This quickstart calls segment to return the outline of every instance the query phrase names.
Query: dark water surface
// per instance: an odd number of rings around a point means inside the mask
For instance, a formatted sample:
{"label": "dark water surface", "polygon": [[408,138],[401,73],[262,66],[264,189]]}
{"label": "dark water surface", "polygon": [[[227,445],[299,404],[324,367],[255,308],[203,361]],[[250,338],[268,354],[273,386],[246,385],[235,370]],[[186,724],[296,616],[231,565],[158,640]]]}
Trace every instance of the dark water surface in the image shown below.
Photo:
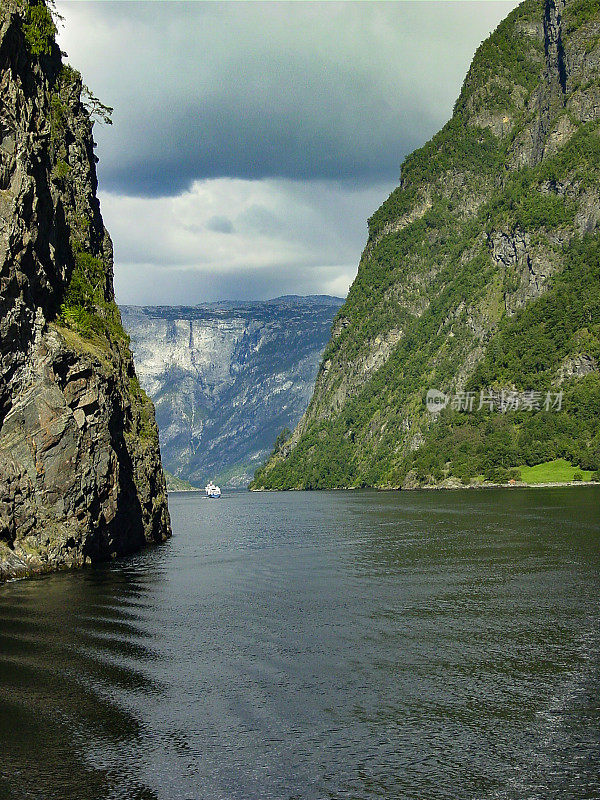
{"label": "dark water surface", "polygon": [[600,800],[600,490],[586,486],[578,489],[500,490],[473,492],[231,494],[212,502],[197,494],[169,496],[175,536],[168,544],[110,566],[0,586],[0,797],[71,800],[154,798],[162,800],[304,800],[377,798],[423,800]]}

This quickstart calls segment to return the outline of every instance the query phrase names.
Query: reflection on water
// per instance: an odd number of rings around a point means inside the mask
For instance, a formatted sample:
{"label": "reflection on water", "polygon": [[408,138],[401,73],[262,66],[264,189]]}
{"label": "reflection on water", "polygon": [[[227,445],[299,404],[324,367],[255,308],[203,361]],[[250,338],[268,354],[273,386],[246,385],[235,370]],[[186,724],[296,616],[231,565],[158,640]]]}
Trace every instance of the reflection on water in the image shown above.
{"label": "reflection on water", "polygon": [[121,769],[127,784],[114,793],[112,785],[119,783],[118,754],[141,740],[142,721],[127,708],[126,697],[136,695],[150,697],[161,690],[158,681],[144,673],[144,663],[157,657],[152,648],[152,633],[143,629],[144,611],[151,607],[143,602],[161,576],[147,569],[124,563],[116,570],[57,575],[38,580],[23,581],[5,586],[0,593],[0,735],[2,743],[2,763],[0,789],[6,797],[73,798],[113,796],[151,798],[158,796],[144,787],[127,768]]}
{"label": "reflection on water", "polygon": [[390,493],[232,494],[215,503],[197,494],[170,496],[175,538],[165,545],[107,567],[0,586],[0,797],[80,800],[84,798],[242,800],[376,798],[503,800],[589,800],[600,797],[600,611],[600,491],[584,487],[573,490]]}

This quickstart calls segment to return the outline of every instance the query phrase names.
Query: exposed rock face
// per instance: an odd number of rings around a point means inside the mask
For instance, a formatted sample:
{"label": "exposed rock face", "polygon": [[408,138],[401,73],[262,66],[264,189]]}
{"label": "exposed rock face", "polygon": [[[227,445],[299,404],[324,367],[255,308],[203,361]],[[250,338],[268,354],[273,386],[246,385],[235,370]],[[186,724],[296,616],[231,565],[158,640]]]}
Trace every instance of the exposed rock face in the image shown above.
{"label": "exposed rock face", "polygon": [[112,281],[112,245],[99,211],[91,117],[82,101],[82,83],[78,73],[63,64],[52,34],[52,22],[44,5],[9,2],[0,11],[0,579],[86,563],[133,551],[147,542],[161,542],[171,534],[153,407],[139,388],[127,342],[114,301]]}
{"label": "exposed rock face", "polygon": [[[478,49],[449,123],[429,142],[404,161],[400,185],[369,221],[369,235],[356,279],[334,325],[308,409],[287,446],[273,457],[256,480],[255,488],[366,486],[394,487],[440,482],[451,474],[469,480],[482,466],[481,453],[494,450],[503,469],[534,459],[569,458],[594,470],[600,465],[600,435],[591,417],[580,409],[594,406],[600,336],[596,248],[600,215],[600,7],[591,0],[525,0]],[[429,387],[452,393],[490,386],[545,390],[564,385],[566,390],[581,393],[552,421],[504,418],[475,423],[444,413],[432,420],[423,400]],[[468,473],[467,460],[478,461],[475,473]],[[505,455],[499,455],[502,435],[506,440]],[[537,448],[542,431],[548,442]],[[568,448],[576,433],[577,447]]]}
{"label": "exposed rock face", "polygon": [[230,486],[246,486],[269,452],[277,434],[285,427],[293,428],[308,405],[321,355],[329,336],[332,320],[344,300],[332,297],[285,297],[266,302],[210,304],[192,307],[122,307],[123,322],[130,335],[140,382],[155,402],[160,431],[162,452],[166,468],[175,475],[202,487],[209,478]]}
{"label": "exposed rock face", "polygon": [[598,365],[593,357],[587,354],[580,354],[567,357],[559,370],[559,384],[572,378],[580,378],[590,374],[599,372]]}

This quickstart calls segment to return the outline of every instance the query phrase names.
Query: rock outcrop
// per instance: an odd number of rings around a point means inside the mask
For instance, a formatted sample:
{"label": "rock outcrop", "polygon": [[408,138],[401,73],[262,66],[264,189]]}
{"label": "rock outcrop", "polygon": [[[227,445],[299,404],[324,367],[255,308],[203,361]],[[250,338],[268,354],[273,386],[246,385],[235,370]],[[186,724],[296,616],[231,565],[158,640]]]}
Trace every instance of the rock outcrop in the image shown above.
{"label": "rock outcrop", "polygon": [[43,3],[9,0],[0,7],[0,579],[88,563],[134,551],[146,543],[163,541],[171,532],[153,407],[138,384],[129,347],[114,300],[112,280],[112,244],[100,215],[90,108],[102,108],[86,92],[78,72],[62,62],[51,14]]}
{"label": "rock outcrop", "polygon": [[307,407],[314,384],[320,358],[329,337],[332,321],[343,300],[333,297],[284,297],[265,302],[219,303],[187,307],[121,307],[123,322],[130,336],[140,382],[155,403],[165,467],[176,476],[202,487],[211,478],[223,485],[239,487],[248,485],[254,472],[265,460],[277,435],[282,429],[294,427]]}
{"label": "rock outcrop", "polygon": [[[310,406],[285,449],[275,455],[256,479],[255,488],[397,487],[439,483],[452,476],[467,483],[486,474],[498,480],[520,464],[561,457],[592,470],[600,469],[600,430],[598,426],[600,327],[599,229],[600,211],[600,8],[595,0],[525,0],[478,49],[449,122],[428,144],[405,159],[399,186],[369,220],[369,236],[356,279],[339,314],[323,358]],[[451,407],[433,418],[427,411],[425,400],[429,388],[452,394],[489,388],[546,391],[564,388],[566,402],[556,415],[461,414]]]}

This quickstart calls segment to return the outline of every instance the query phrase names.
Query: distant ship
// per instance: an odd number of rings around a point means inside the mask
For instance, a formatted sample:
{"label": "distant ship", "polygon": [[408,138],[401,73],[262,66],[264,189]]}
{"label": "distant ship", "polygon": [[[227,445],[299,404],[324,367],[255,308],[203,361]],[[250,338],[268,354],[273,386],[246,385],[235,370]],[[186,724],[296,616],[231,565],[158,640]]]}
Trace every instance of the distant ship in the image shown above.
{"label": "distant ship", "polygon": [[206,496],[210,498],[217,498],[221,497],[221,491],[220,487],[216,486],[211,480],[205,487]]}

